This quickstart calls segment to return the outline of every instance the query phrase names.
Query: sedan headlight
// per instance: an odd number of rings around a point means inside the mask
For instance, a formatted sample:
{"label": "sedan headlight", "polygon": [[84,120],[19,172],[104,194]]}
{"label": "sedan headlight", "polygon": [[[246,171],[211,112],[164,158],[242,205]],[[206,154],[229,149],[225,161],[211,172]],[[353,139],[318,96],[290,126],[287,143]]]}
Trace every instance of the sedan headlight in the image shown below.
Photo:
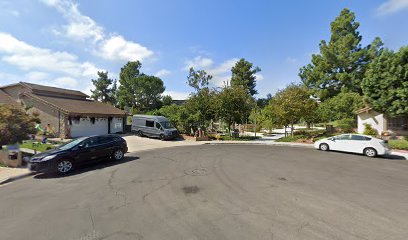
{"label": "sedan headlight", "polygon": [[52,159],[56,157],[58,155],[51,155],[47,156],[41,159],[43,161],[47,161]]}

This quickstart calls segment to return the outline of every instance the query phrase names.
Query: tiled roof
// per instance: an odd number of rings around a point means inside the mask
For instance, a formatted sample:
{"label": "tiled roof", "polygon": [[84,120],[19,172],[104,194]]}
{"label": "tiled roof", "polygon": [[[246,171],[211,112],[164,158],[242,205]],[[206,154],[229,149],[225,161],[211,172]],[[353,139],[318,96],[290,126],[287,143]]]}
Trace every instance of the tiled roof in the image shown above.
{"label": "tiled roof", "polygon": [[121,116],[126,115],[124,111],[113,106],[108,104],[96,101],[90,100],[86,100],[62,98],[58,97],[43,96],[27,93],[23,94],[26,96],[42,102],[48,105],[58,109],[70,115],[76,115],[74,114],[83,115],[97,115],[112,116],[110,115],[117,116]]}
{"label": "tiled roof", "polygon": [[0,105],[5,104],[17,106],[21,106],[7,94],[2,90],[0,88]]}
{"label": "tiled roof", "polygon": [[37,91],[52,92],[62,94],[72,95],[84,97],[88,97],[89,96],[79,91],[66,89],[54,87],[46,86],[30,83],[25,82],[21,82],[19,83],[35,91],[36,89]]}

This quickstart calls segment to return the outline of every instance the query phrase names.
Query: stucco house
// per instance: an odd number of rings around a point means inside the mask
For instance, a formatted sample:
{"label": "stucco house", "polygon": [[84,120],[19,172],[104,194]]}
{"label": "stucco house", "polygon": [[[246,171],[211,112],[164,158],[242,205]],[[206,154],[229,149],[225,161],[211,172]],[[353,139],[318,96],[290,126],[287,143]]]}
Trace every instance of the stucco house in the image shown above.
{"label": "stucco house", "polygon": [[357,115],[358,123],[358,132],[363,133],[365,128],[364,124],[369,124],[381,135],[388,133],[392,135],[403,136],[408,135],[408,115],[392,117],[382,113],[377,112],[370,107],[366,107],[356,111]]}
{"label": "stucco house", "polygon": [[46,86],[23,82],[0,87],[0,104],[9,104],[17,106],[24,106],[30,114],[36,112],[41,120],[42,129],[49,125],[56,136],[63,138],[72,138],[100,134],[123,132],[123,124],[125,117],[125,112],[111,105],[88,99],[89,96],[79,91]]}

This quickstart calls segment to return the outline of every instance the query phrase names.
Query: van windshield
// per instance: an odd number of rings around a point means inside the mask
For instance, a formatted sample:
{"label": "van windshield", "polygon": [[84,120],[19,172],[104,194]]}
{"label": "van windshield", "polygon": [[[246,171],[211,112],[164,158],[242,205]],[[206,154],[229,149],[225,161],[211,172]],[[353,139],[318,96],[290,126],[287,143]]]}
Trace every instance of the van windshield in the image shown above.
{"label": "van windshield", "polygon": [[174,128],[172,124],[169,122],[162,122],[160,123],[164,129],[169,129]]}

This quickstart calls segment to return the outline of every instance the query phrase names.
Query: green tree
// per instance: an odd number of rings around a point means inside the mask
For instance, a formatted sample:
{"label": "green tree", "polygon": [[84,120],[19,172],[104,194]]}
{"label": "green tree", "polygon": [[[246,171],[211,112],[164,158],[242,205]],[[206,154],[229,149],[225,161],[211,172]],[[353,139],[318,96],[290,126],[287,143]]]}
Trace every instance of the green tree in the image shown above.
{"label": "green tree", "polygon": [[138,60],[135,62],[128,62],[125,66],[121,68],[120,78],[119,81],[120,85],[117,92],[118,99],[120,107],[131,107],[135,110],[141,112],[146,112],[157,108],[160,104],[161,96],[165,89],[163,82],[160,78],[153,76],[146,75],[140,72],[141,64]]}
{"label": "green tree", "polygon": [[309,100],[305,100],[305,111],[301,119],[306,122],[307,126],[307,128],[310,128],[312,124],[320,122],[320,118],[321,119],[318,113],[318,104],[316,100],[311,98],[307,99]]}
{"label": "green tree", "polygon": [[359,109],[364,106],[363,97],[358,94],[359,93],[347,92],[343,91],[336,96],[329,99],[319,104],[318,110],[316,115],[319,116],[320,120],[327,123],[328,122],[334,121],[347,118],[355,119],[356,115],[355,111]]}
{"label": "green tree", "polygon": [[256,73],[260,72],[262,70],[258,67],[254,67],[253,64],[247,61],[243,58],[241,58],[235,65],[231,70],[232,72],[231,82],[231,86],[235,87],[236,86],[241,86],[245,88],[248,92],[249,94],[253,95],[257,94],[257,90],[255,89],[256,85]]}
{"label": "green tree", "polygon": [[374,60],[370,65],[362,84],[363,91],[369,104],[377,111],[388,114],[393,116],[397,115],[408,114],[408,46],[402,47],[396,54],[391,50],[384,50],[379,57]]}
{"label": "green tree", "polygon": [[209,82],[212,78],[212,76],[207,74],[206,71],[202,70],[195,71],[194,68],[190,68],[188,77],[187,78],[187,84],[195,89],[196,91],[197,92],[204,88],[208,87]]}
{"label": "green tree", "polygon": [[301,68],[299,74],[302,81],[307,87],[313,90],[314,95],[324,100],[334,96],[341,92],[342,88],[354,92],[361,93],[361,81],[365,74],[366,69],[369,63],[379,54],[382,43],[378,37],[369,45],[363,48],[361,44],[362,37],[358,31],[359,23],[355,21],[355,14],[347,9],[343,9],[340,14],[331,24],[331,37],[329,42],[322,40],[320,44],[320,53],[312,55],[311,63]]}
{"label": "green tree", "polygon": [[267,106],[269,101],[271,100],[272,96],[270,93],[268,94],[267,94],[266,98],[259,98],[256,100],[257,106],[258,107],[262,109],[266,106]]}
{"label": "green tree", "polygon": [[167,95],[165,96],[163,96],[162,100],[163,106],[167,106],[171,105],[173,100],[171,96]]}
{"label": "green tree", "polygon": [[216,106],[215,101],[217,96],[215,91],[206,87],[195,93],[191,94],[189,98],[185,104],[186,109],[190,115],[190,119],[194,120],[198,128],[199,127],[204,127],[204,128],[208,126],[211,120],[215,119],[216,113]]}
{"label": "green tree", "polygon": [[254,101],[248,93],[246,88],[239,86],[235,87],[226,87],[222,89],[219,93],[217,97],[217,117],[227,123],[229,132],[231,129],[231,125],[234,123],[240,124],[245,122],[246,119],[249,115],[251,110],[254,105]]}
{"label": "green tree", "polygon": [[305,87],[293,84],[291,84],[284,89],[277,92],[271,100],[267,109],[269,117],[276,123],[286,127],[290,125],[292,137],[293,135],[293,125],[299,121],[302,117],[307,116],[309,110],[307,106],[311,106],[310,101],[314,101],[310,97],[309,91]]}
{"label": "green tree", "polygon": [[164,106],[158,110],[154,111],[153,114],[167,117],[175,126],[180,132],[187,133],[189,132],[190,128],[193,124],[194,120],[191,116],[187,111],[185,106],[181,105],[172,104],[170,105]]}
{"label": "green tree", "polygon": [[0,105],[0,146],[3,145],[19,143],[29,138],[29,134],[35,134],[37,130],[35,128],[35,124],[38,118],[28,115],[26,112],[19,108],[7,105]]}
{"label": "green tree", "polygon": [[91,80],[95,88],[94,90],[91,90],[92,94],[91,97],[92,99],[106,103],[111,103],[109,104],[115,105],[116,101],[115,97],[116,83],[115,85],[111,87],[112,83],[114,83],[114,81],[108,77],[108,72],[99,71],[97,72],[98,76],[98,79],[93,79]]}

